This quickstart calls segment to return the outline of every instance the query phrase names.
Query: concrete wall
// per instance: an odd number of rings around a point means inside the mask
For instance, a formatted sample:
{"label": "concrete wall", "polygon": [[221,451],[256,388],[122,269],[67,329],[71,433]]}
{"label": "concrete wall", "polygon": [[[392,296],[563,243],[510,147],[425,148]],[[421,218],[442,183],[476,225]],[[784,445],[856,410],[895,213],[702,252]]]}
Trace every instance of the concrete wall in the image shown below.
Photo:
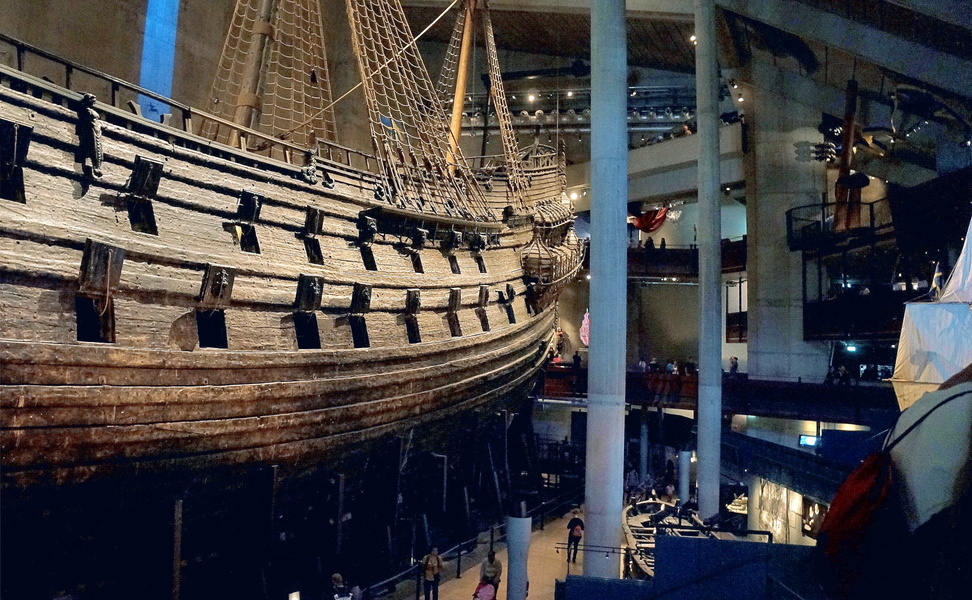
{"label": "concrete wall", "polygon": [[[0,31],[72,61],[133,83],[138,83],[148,0],[37,0],[0,0],[0,12],[4,17],[0,25]],[[204,107],[207,103],[212,80],[235,3],[235,0],[180,0],[173,80],[173,98],[194,106]],[[39,61],[26,65],[29,72],[46,75],[55,82],[63,83],[63,72]],[[13,65],[11,55],[7,52],[0,61]],[[78,77],[79,89],[83,89],[83,77]]]}
{"label": "concrete wall", "polygon": [[[147,0],[29,0],[0,0],[0,31],[6,34],[73,61],[129,81],[137,82],[140,68],[141,49]],[[62,82],[63,72],[52,69],[52,75],[46,75],[55,82]],[[39,62],[26,65],[29,72],[35,73],[34,67],[44,68]],[[9,53],[0,58],[5,64],[12,64]]]}
{"label": "concrete wall", "polygon": [[820,119],[820,111],[801,104],[785,89],[746,90],[747,101],[753,99],[754,114],[747,113],[747,120],[752,121],[750,151],[746,156],[749,308],[748,341],[748,374],[753,378],[772,380],[821,380],[826,374],[829,358],[826,342],[803,342],[802,264],[800,254],[789,250],[786,241],[786,210],[798,206],[819,203],[826,184],[824,168],[819,162],[798,162],[794,149],[796,144],[820,138],[816,129]]}
{"label": "concrete wall", "polygon": [[629,286],[628,303],[628,337],[627,362],[630,367],[643,355],[647,358],[656,357],[660,362],[670,358],[684,362],[690,360],[697,363],[699,334],[698,319],[698,287],[694,285],[683,285],[659,283],[646,283],[630,282]]}

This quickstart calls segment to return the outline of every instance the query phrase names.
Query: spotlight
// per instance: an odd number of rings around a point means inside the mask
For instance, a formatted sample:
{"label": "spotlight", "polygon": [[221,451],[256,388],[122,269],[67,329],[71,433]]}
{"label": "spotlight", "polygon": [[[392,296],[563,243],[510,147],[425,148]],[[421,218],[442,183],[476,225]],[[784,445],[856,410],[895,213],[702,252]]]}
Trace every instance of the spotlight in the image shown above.
{"label": "spotlight", "polygon": [[738,84],[735,79],[730,79],[728,82],[730,86],[734,89],[736,89],[738,88]]}
{"label": "spotlight", "polygon": [[577,192],[571,192],[569,196],[571,200],[575,200],[579,197],[578,196]]}
{"label": "spotlight", "polygon": [[848,352],[856,352],[857,350],[857,346],[855,345],[848,345],[847,344],[846,349]]}
{"label": "spotlight", "polygon": [[739,102],[743,102],[744,100],[745,99],[741,96],[736,100]]}
{"label": "spotlight", "polygon": [[568,98],[573,96],[573,91],[567,91],[566,95],[567,95]]}
{"label": "spotlight", "polygon": [[529,102],[533,102],[535,101],[535,97],[533,94],[529,94],[527,99],[528,99]]}
{"label": "spotlight", "polygon": [[587,280],[590,280],[591,279],[591,275],[589,274],[587,274],[586,277]]}

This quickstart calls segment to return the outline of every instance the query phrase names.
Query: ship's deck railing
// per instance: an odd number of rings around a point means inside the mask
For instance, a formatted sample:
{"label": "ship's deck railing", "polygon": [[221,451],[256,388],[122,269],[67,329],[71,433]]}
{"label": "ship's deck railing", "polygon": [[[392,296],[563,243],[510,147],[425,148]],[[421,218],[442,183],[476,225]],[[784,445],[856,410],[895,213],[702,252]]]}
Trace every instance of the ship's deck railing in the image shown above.
{"label": "ship's deck railing", "polygon": [[[14,64],[8,65],[23,73],[35,75],[48,82],[79,93],[96,93],[112,107],[129,109],[141,116],[138,98],[144,96],[168,106],[172,113],[163,116],[161,124],[198,136],[203,121],[209,121],[238,132],[240,141],[239,149],[259,153],[266,152],[269,157],[281,158],[288,163],[303,166],[308,163],[308,153],[310,149],[259,131],[239,125],[228,120],[174,100],[140,86],[61,57],[25,42],[0,33],[0,43],[12,47],[15,51],[11,54]],[[377,164],[373,156],[332,142],[318,140],[318,154],[326,160],[370,171],[376,170]]]}

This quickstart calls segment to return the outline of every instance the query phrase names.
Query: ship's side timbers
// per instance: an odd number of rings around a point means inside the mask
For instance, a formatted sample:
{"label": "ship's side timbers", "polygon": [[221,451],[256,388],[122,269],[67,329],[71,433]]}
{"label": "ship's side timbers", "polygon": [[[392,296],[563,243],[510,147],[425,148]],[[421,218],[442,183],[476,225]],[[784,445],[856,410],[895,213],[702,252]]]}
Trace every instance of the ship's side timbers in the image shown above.
{"label": "ship's side timbers", "polygon": [[307,170],[212,145],[205,140],[98,104],[89,105],[109,116],[92,129],[78,95],[64,91],[58,102],[0,85],[0,125],[16,133],[14,171],[4,165],[5,193],[0,202],[0,431],[4,484],[77,480],[120,468],[227,462],[301,460],[354,441],[466,409],[527,386],[541,363],[553,324],[553,311],[527,306],[519,251],[531,238],[530,224],[477,223],[400,213],[388,207],[376,176],[338,163],[315,159],[313,177]]}

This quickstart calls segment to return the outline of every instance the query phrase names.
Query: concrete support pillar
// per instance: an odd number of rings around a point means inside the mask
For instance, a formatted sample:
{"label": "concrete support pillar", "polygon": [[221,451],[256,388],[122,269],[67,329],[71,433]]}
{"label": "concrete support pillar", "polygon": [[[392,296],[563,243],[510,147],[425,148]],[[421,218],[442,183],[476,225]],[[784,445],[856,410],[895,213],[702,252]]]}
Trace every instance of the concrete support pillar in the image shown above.
{"label": "concrete support pillar", "polygon": [[[744,104],[748,105],[746,119],[750,122],[749,151],[746,156],[747,206],[748,345],[747,370],[750,379],[823,382],[829,363],[829,342],[803,340],[802,258],[799,252],[791,252],[787,245],[786,210],[820,202],[822,193],[827,190],[824,163],[798,160],[794,150],[797,145],[821,139],[817,129],[821,116],[820,109],[801,103],[800,90],[784,84],[779,87],[747,89]],[[823,282],[813,281],[813,290],[820,284],[825,294],[830,284],[822,270]]]}
{"label": "concrete support pillar", "polygon": [[748,482],[747,528],[751,530],[758,530],[762,529],[759,516],[761,496],[760,491],[761,478],[754,476],[750,476]]}
{"label": "concrete support pillar", "polygon": [[507,600],[526,600],[529,579],[527,569],[532,520],[530,517],[520,517],[508,516],[506,520],[508,559],[507,582],[507,590],[506,594]]}
{"label": "concrete support pillar", "polygon": [[[622,539],[621,524],[623,493],[623,478],[626,324],[626,295],[627,105],[627,82],[625,0],[604,0],[592,3],[592,99],[591,122],[591,334],[589,372],[586,473],[586,547],[619,548]],[[620,554],[599,551],[585,553],[585,575],[614,578],[620,575]]]}
{"label": "concrete support pillar", "polygon": [[699,332],[698,453],[699,513],[704,519],[718,515],[721,451],[721,329],[722,315],[721,292],[721,237],[718,92],[720,85],[717,56],[714,0],[695,0],[697,118],[699,143],[698,180],[699,213],[698,222],[699,260]]}
{"label": "concrete support pillar", "polygon": [[641,421],[640,422],[639,459],[639,478],[642,482],[646,481],[648,475],[649,445],[649,411],[647,405],[642,405],[640,412]]}
{"label": "concrete support pillar", "polygon": [[678,495],[683,505],[689,500],[690,494],[691,462],[691,451],[683,451],[679,451],[678,478]]}

